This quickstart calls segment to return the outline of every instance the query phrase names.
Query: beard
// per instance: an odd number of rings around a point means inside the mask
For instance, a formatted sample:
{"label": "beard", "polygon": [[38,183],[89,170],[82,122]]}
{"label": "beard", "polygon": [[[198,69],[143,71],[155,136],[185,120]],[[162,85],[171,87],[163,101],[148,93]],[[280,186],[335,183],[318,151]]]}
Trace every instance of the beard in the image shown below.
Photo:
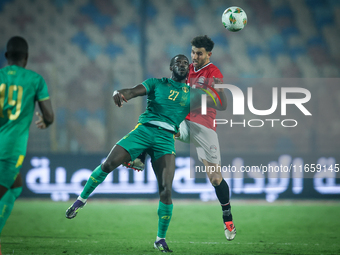
{"label": "beard", "polygon": [[178,80],[182,80],[186,78],[188,73],[188,71],[185,75],[181,75],[175,71],[176,72],[173,72],[174,77]]}

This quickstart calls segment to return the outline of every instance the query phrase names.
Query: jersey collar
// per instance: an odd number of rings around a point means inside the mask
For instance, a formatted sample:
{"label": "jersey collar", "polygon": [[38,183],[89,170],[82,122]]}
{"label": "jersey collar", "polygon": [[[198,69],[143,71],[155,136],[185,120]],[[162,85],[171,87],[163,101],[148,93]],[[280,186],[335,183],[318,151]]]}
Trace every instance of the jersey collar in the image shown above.
{"label": "jersey collar", "polygon": [[194,72],[198,72],[209,65],[213,63],[210,62],[208,63],[200,68],[201,69],[196,70],[196,69],[193,65],[193,68]]}
{"label": "jersey collar", "polygon": [[183,83],[178,82],[171,79],[172,78],[167,78],[169,83],[170,83],[174,86],[178,88],[181,88],[183,85],[188,86],[185,82]]}

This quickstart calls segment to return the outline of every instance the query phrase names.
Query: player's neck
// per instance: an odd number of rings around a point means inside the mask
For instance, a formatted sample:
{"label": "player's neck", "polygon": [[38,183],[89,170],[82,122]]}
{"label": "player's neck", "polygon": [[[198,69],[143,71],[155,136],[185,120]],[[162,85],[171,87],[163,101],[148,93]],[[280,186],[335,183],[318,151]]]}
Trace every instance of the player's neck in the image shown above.
{"label": "player's neck", "polygon": [[20,67],[25,68],[26,65],[26,61],[18,61],[8,60],[8,65],[15,65]]}
{"label": "player's neck", "polygon": [[176,82],[181,83],[186,83],[186,78],[182,79],[177,78],[173,76],[172,76],[169,78]]}
{"label": "player's neck", "polygon": [[181,77],[177,75],[172,74],[170,78],[171,79],[176,82],[181,83],[186,83],[186,80],[187,76],[183,77]]}
{"label": "player's neck", "polygon": [[196,71],[204,67],[210,63],[210,59],[209,61],[207,61],[202,65],[198,67],[194,67],[195,72]]}

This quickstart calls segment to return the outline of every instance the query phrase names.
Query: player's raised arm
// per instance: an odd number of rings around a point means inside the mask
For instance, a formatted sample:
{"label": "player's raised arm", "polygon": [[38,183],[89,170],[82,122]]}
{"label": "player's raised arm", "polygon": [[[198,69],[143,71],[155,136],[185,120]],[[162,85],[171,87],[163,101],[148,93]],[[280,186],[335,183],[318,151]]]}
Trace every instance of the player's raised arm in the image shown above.
{"label": "player's raised arm", "polygon": [[43,129],[45,129],[46,128],[53,123],[54,119],[54,115],[52,107],[51,100],[49,99],[46,100],[40,101],[39,100],[38,104],[41,111],[41,115],[39,112],[35,112],[39,119],[35,122],[38,128]]}
{"label": "player's raised arm", "polygon": [[[222,104],[220,102],[218,98],[215,98],[215,102],[214,101],[211,97],[207,97],[207,107],[210,107],[220,111],[223,111],[227,109],[227,101],[224,91],[223,93],[223,88],[222,90],[221,88],[222,92],[220,92],[216,90],[218,93],[218,94],[220,97]],[[216,104],[214,103],[216,102]]]}
{"label": "player's raised arm", "polygon": [[141,84],[139,84],[134,87],[129,89],[115,90],[113,94],[113,99],[115,103],[118,107],[122,107],[124,101],[127,102],[131,99],[139,96],[143,96],[146,95],[146,87]]}
{"label": "player's raised arm", "polygon": [[[227,109],[227,99],[225,94],[223,88],[217,88],[219,89],[215,89],[219,97],[219,99],[216,94],[212,92],[208,95],[207,96],[207,107],[213,108],[217,110],[222,111]],[[197,109],[201,107],[202,105],[201,97],[201,93],[205,93],[201,91],[199,97],[197,97],[197,94],[192,97],[191,105],[192,109],[191,110]],[[214,77],[214,82],[213,86],[218,83],[219,84],[221,83],[220,79]],[[191,92],[195,93],[197,92],[193,91]]]}
{"label": "player's raised arm", "polygon": [[[222,111],[227,109],[227,99],[223,88],[215,88],[215,89],[219,96],[221,100],[221,102],[218,98],[214,98],[215,100],[215,101],[210,97],[207,98],[207,106],[213,108],[217,110]],[[213,88],[215,84],[220,84],[222,83],[220,79],[215,77],[213,77],[214,81],[212,85]],[[215,103],[216,101],[216,105]]]}

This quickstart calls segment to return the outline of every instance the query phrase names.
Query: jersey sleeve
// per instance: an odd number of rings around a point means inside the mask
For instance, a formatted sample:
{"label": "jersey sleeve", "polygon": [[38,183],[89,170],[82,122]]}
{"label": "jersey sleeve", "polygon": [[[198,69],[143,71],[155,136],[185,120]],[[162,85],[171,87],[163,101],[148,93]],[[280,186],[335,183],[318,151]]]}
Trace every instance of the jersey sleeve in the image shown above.
{"label": "jersey sleeve", "polygon": [[211,78],[209,86],[210,84],[211,86],[212,80],[213,82],[213,77],[218,78],[220,79],[223,84],[223,76],[219,69],[217,67],[213,69],[210,75]]}
{"label": "jersey sleeve", "polygon": [[142,85],[146,88],[146,94],[148,94],[152,91],[154,90],[156,84],[158,79],[154,78],[149,78],[151,79],[148,79],[143,82],[142,81]]}
{"label": "jersey sleeve", "polygon": [[38,86],[36,94],[36,100],[38,101],[42,101],[46,100],[50,98],[49,96],[48,89],[47,85],[44,79],[40,76],[38,78]]}

